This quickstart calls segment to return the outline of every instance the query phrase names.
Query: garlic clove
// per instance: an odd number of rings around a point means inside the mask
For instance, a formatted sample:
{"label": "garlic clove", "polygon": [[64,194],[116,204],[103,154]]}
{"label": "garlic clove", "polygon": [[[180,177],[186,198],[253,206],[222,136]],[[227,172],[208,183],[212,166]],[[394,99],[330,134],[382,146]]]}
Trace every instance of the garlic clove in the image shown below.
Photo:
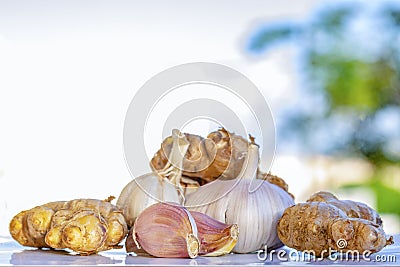
{"label": "garlic clove", "polygon": [[125,248],[127,253],[131,253],[132,252],[136,254],[137,255],[149,255],[148,253],[139,246],[140,247],[139,249],[133,237],[133,227],[132,227],[129,232],[127,238],[126,236],[125,244]]}
{"label": "garlic clove", "polygon": [[144,210],[136,219],[132,232],[132,238],[138,249],[142,249],[151,255],[158,257],[195,258],[199,252],[199,242],[197,236],[197,228],[194,220],[191,214],[183,207],[177,204],[169,203],[157,203]]}
{"label": "garlic clove", "polygon": [[227,224],[220,222],[205,214],[194,211],[190,211],[196,223],[198,231],[198,236],[200,243],[200,248],[199,255],[208,256],[218,256],[230,253],[237,242],[239,233],[239,229],[237,224]]}

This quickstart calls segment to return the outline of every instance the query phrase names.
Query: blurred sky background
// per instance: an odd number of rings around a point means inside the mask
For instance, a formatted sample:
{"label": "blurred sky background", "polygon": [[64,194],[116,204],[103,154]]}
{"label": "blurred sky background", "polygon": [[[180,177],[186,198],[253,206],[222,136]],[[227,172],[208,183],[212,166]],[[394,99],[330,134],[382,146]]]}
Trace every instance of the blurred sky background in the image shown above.
{"label": "blurred sky background", "polygon": [[[8,221],[18,211],[51,201],[86,197],[103,199],[110,195],[118,196],[123,187],[131,180],[123,155],[122,135],[125,113],[135,93],[148,79],[167,68],[184,63],[201,61],[225,64],[243,73],[257,85],[270,104],[277,126],[277,151],[272,171],[286,180],[298,200],[304,200],[312,193],[321,189],[332,189],[341,196],[364,201],[375,207],[380,205],[388,232],[400,232],[398,197],[400,188],[399,165],[400,137],[400,114],[395,101],[391,104],[371,101],[368,112],[382,118],[375,128],[386,129],[392,141],[384,151],[391,160],[376,162],[361,152],[347,153],[348,143],[339,141],[357,132],[353,124],[341,123],[347,121],[352,113],[356,121],[368,117],[365,110],[353,110],[353,102],[340,103],[341,93],[336,93],[350,78],[330,87],[331,81],[318,80],[326,66],[337,66],[350,60],[332,62],[320,55],[336,55],[330,40],[353,49],[351,55],[360,53],[358,61],[349,65],[351,70],[379,61],[369,55],[386,49],[374,46],[390,37],[383,34],[388,27],[374,25],[374,11],[386,5],[397,7],[396,2],[372,1],[365,2],[335,1],[162,1],[0,1],[0,235],[8,235]],[[360,11],[359,16],[351,15],[353,26],[337,29],[347,37],[334,37],[311,29],[319,27],[318,21],[329,11],[355,2],[353,9]],[[318,63],[307,64],[308,51],[317,51]],[[391,189],[390,199],[379,202],[386,189]],[[398,66],[393,66],[393,79],[398,78]],[[370,85],[357,83],[352,88],[364,88]],[[307,90],[312,87],[325,88],[319,92]],[[391,83],[395,96],[398,91],[396,83]],[[309,46],[314,42],[326,45],[322,47]],[[316,119],[308,114],[325,114]],[[394,37],[392,44],[398,44],[400,39]],[[155,140],[153,146],[157,148],[161,140]],[[312,131],[301,131],[302,125]],[[380,112],[382,108],[389,108],[389,112]],[[368,128],[364,134],[374,132]],[[365,93],[355,92],[357,96]]]}

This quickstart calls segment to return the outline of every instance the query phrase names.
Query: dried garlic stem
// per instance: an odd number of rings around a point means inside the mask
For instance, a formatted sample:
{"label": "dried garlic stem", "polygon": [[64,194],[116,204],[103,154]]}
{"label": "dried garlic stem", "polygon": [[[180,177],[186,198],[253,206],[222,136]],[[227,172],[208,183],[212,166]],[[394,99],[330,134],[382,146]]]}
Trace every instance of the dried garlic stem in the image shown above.
{"label": "dried garlic stem", "polygon": [[187,149],[188,151],[189,143],[184,135],[175,128],[172,132],[172,148],[169,155],[167,164],[165,165],[163,169],[154,171],[162,178],[168,177],[169,181],[177,188],[179,193],[182,200],[181,202],[184,203],[184,190],[181,185],[182,170],[183,166],[183,162]]}
{"label": "dried garlic stem", "polygon": [[238,176],[238,179],[252,179],[256,177],[257,169],[258,171],[259,157],[259,149],[257,145],[255,144],[250,144],[248,148],[248,152],[244,161],[240,172]]}

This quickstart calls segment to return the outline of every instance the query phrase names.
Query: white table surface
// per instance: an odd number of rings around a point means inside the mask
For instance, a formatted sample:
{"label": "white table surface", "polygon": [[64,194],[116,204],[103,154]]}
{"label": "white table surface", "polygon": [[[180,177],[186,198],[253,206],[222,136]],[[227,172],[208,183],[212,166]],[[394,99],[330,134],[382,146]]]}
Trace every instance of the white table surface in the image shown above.
{"label": "white table surface", "polygon": [[[348,265],[355,265],[359,266],[366,265],[389,266],[400,266],[400,235],[395,235],[395,244],[387,247],[380,252],[372,255],[368,260],[364,260],[360,255],[360,260],[337,260],[325,259],[322,261],[308,258],[304,261],[300,261],[293,258],[286,261],[280,261],[275,254],[272,260],[259,260],[257,253],[247,254],[233,254],[217,257],[198,257],[194,259],[158,258],[147,256],[139,256],[127,255],[124,249],[116,249],[104,252],[97,255],[83,256],[72,255],[64,251],[44,250],[38,250],[21,246],[9,237],[0,237],[0,266],[42,265],[53,266],[104,266],[108,265],[119,266],[141,266],[145,265],[162,266],[169,265],[176,266],[199,265],[276,265],[285,266],[333,265],[337,266]],[[287,258],[290,252],[296,251],[284,247],[280,249],[285,250]],[[391,262],[376,262],[385,258],[391,258]]]}

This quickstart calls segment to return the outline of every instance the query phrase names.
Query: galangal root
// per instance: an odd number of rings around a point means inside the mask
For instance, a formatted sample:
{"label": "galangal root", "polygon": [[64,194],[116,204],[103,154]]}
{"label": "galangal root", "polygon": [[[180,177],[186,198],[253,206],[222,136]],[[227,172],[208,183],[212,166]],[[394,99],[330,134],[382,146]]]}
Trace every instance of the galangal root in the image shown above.
{"label": "galangal root", "polygon": [[103,201],[94,199],[80,199],[69,201],[52,202],[18,213],[10,222],[9,229],[12,237],[22,245],[39,248],[70,249],[82,255],[87,255],[114,248],[119,247],[119,244],[127,234],[127,226],[124,218],[121,212],[117,207],[110,203],[113,198],[113,196]]}
{"label": "galangal root", "polygon": [[373,209],[362,203],[346,200],[340,200],[332,194],[328,192],[320,192],[315,194],[305,203],[301,203],[286,209],[278,224],[278,233],[279,237],[284,244],[289,247],[315,254],[315,256],[328,257],[330,253],[339,252],[357,251],[360,255],[367,251],[374,253],[382,250],[385,246],[393,244],[393,237],[387,238],[382,226],[382,221],[379,216]]}

